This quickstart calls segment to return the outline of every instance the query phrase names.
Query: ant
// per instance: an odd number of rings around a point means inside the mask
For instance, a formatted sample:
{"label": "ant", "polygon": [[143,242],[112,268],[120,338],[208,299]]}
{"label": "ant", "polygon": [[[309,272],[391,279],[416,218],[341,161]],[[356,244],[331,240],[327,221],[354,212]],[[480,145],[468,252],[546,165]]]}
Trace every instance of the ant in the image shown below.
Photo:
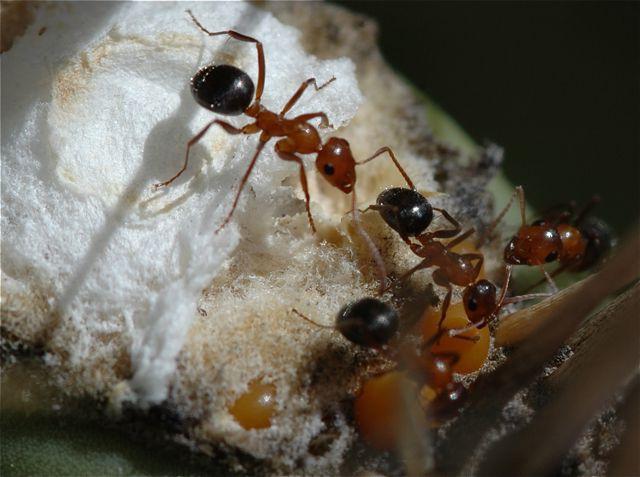
{"label": "ant", "polygon": [[387,152],[411,189],[413,184],[389,147],[381,147],[370,157],[359,162],[355,161],[349,144],[345,139],[334,137],[322,144],[318,131],[309,121],[320,117],[322,127],[331,127],[325,112],[308,113],[289,119],[284,117],[311,84],[317,92],[335,81],[335,76],[319,87],[315,78],[305,80],[279,113],[272,112],[260,103],[264,88],[266,65],[263,46],[259,40],[232,30],[213,32],[206,29],[195,17],[191,11],[186,11],[199,29],[209,36],[227,35],[237,40],[256,44],[258,59],[258,79],[254,97],[254,83],[245,72],[231,65],[210,65],[202,68],[191,78],[191,91],[197,103],[213,112],[230,116],[244,114],[256,120],[240,128],[218,119],[212,120],[188,142],[183,167],[170,179],[155,186],[160,187],[169,185],[186,170],[191,147],[201,139],[210,127],[217,124],[230,134],[260,134],[258,146],[242,179],[231,209],[218,231],[227,225],[233,214],[242,191],[252,171],[258,157],[268,141],[274,137],[282,137],[274,147],[280,159],[299,163],[301,173],[300,179],[305,195],[308,217],[312,231],[316,231],[309,205],[309,197],[305,169],[301,158],[296,154],[316,154],[316,168],[330,184],[347,194],[353,191],[356,179],[355,166],[364,164]]}
{"label": "ant", "polygon": [[321,127],[331,127],[325,112],[306,113],[289,119],[285,117],[311,84],[317,92],[336,80],[334,76],[319,87],[315,78],[305,80],[279,113],[272,112],[260,103],[264,87],[266,65],[263,44],[257,39],[232,30],[210,32],[196,18],[191,11],[187,10],[194,24],[208,36],[226,35],[236,40],[255,44],[258,58],[258,79],[254,98],[254,83],[244,71],[230,65],[210,65],[202,68],[191,78],[191,91],[197,103],[212,112],[229,116],[243,114],[255,120],[240,128],[218,119],[212,120],[188,141],[183,166],[175,175],[166,181],[155,185],[156,188],[168,186],[186,170],[191,147],[199,141],[213,125],[218,125],[231,135],[260,133],[257,148],[241,180],[230,211],[215,233],[220,231],[229,223],[237,206],[241,194],[260,154],[269,140],[275,137],[280,138],[275,145],[275,150],[280,159],[297,163],[300,168],[300,181],[305,197],[305,203],[309,224],[315,234],[316,229],[310,208],[310,200],[305,168],[299,154],[316,154],[316,169],[330,184],[346,194],[352,193],[352,210],[354,223],[358,232],[364,239],[377,265],[382,290],[387,275],[379,252],[361,225],[356,205],[355,185],[356,179],[355,166],[364,164],[383,154],[387,153],[411,189],[415,187],[389,147],[382,147],[371,156],[361,161],[356,161],[346,140],[338,137],[331,137],[323,144],[317,130],[309,121],[319,118]]}
{"label": "ant", "polygon": [[340,332],[346,339],[359,346],[376,349],[383,349],[395,335],[399,326],[399,319],[396,311],[388,305],[375,298],[364,298],[349,304],[341,309],[337,315],[335,325],[331,326],[319,324],[304,315],[295,309],[291,311],[310,323],[320,328],[334,329]]}
{"label": "ant", "polygon": [[[568,268],[577,271],[584,270],[594,265],[611,247],[612,239],[608,228],[603,222],[596,220],[585,221],[586,214],[601,200],[596,195],[578,212],[574,214],[575,204],[573,203],[568,206],[561,206],[559,211],[548,210],[544,218],[527,225],[525,209],[525,196],[523,186],[518,186],[505,207],[490,226],[485,237],[489,237],[492,232],[511,206],[515,198],[518,197],[521,219],[521,225],[516,234],[511,238],[504,251],[504,259],[507,264],[539,266],[553,293],[558,291],[552,276],[544,268],[545,263],[559,262],[560,267],[554,272],[554,276]],[[574,215],[575,219],[569,220]]]}

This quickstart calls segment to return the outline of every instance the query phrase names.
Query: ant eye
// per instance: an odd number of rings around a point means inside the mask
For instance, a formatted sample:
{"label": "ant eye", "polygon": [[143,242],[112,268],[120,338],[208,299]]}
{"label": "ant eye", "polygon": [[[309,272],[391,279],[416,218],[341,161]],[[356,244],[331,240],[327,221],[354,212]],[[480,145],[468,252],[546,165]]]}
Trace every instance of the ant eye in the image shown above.
{"label": "ant eye", "polygon": [[558,256],[558,254],[555,250],[554,252],[549,253],[545,259],[546,262],[552,262],[556,260]]}
{"label": "ant eye", "polygon": [[324,170],[325,174],[329,175],[333,175],[335,171],[334,166],[331,164],[325,164],[324,166]]}
{"label": "ant eye", "polygon": [[475,298],[471,298],[467,303],[467,306],[469,310],[474,311],[479,307]]}

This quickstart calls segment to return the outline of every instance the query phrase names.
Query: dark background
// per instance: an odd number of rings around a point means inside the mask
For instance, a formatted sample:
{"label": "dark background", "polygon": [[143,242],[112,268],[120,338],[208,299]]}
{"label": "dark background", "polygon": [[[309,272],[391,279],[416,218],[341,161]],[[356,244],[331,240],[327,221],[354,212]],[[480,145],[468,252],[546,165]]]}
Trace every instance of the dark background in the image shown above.
{"label": "dark background", "polygon": [[506,148],[505,172],[514,184],[524,184],[529,202],[539,208],[574,199],[582,203],[598,192],[603,200],[595,213],[608,221],[620,233],[636,223],[640,214],[640,73],[640,3],[516,2],[336,2],[378,20],[382,53],[395,68],[445,109],[478,143],[488,138]]}

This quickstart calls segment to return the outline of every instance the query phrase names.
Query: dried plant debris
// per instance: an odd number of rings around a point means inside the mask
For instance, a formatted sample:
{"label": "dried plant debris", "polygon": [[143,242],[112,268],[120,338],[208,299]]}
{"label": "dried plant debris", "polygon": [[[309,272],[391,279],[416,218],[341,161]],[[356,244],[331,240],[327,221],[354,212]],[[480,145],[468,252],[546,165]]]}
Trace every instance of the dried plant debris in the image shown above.
{"label": "dried plant debris", "polygon": [[[292,113],[324,111],[336,130],[320,130],[323,140],[334,134],[348,139],[357,159],[366,157],[382,146],[391,146],[420,191],[470,226],[481,229],[492,216],[490,195],[484,190],[502,161],[502,150],[493,144],[479,149],[436,107],[418,95],[385,64],[376,45],[376,27],[371,21],[332,5],[295,3],[253,4],[224,2],[201,4],[115,3],[66,3],[38,9],[3,54],[2,149],[2,335],[3,387],[8,370],[36,361],[41,381],[49,381],[62,409],[69,400],[90,397],[83,405],[145,439],[178,442],[225,467],[225,472],[385,475],[472,472],[492,465],[490,457],[504,436],[528,425],[546,426],[543,410],[580,389],[582,364],[592,359],[578,348],[556,352],[600,300],[632,279],[615,258],[597,277],[541,305],[541,315],[513,315],[497,326],[498,344],[524,343],[516,350],[494,347],[481,370],[461,379],[473,392],[464,414],[434,432],[421,434],[420,409],[407,407],[403,450],[398,457],[374,452],[358,441],[353,425],[352,402],[364,378],[390,369],[394,364],[377,352],[359,349],[332,330],[319,330],[290,312],[294,307],[315,321],[330,325],[339,309],[353,299],[376,293],[376,274],[369,250],[353,228],[348,197],[327,185],[308,168],[312,209],[319,233],[310,234],[296,166],[277,158],[271,145],[264,149],[230,225],[218,234],[213,233],[228,212],[239,180],[256,146],[256,137],[232,136],[214,128],[193,148],[189,169],[166,190],[154,191],[151,185],[176,173],[188,140],[213,116],[192,101],[188,78],[203,64],[232,63],[256,79],[257,63],[254,46],[203,35],[184,12],[188,7],[210,31],[233,28],[262,40],[266,55],[265,106],[278,111],[304,80],[337,78],[328,88],[304,94]],[[361,216],[392,276],[415,266],[415,257],[375,213]],[[401,311],[403,330],[410,329],[425,307],[442,299],[441,287],[432,287],[430,272],[413,276],[405,295],[387,296]],[[364,209],[384,188],[405,185],[391,161],[381,159],[358,171],[358,205]],[[585,469],[598,469],[621,433],[617,414],[604,415],[582,439],[612,434],[597,456],[578,444],[569,456]],[[269,405],[266,416],[244,416],[240,397],[258,389],[267,390]],[[611,393],[597,393],[572,425],[572,438]],[[499,240],[484,251],[489,276],[500,267]],[[239,423],[244,419],[267,419],[267,427],[248,429]],[[594,346],[603,346],[614,335],[592,333]],[[578,362],[557,389],[549,383]],[[243,116],[228,120],[237,127],[248,122]],[[636,257],[634,250],[620,253],[624,260]],[[564,313],[563,326],[548,326]],[[565,454],[573,441],[566,438],[561,447]],[[618,320],[620,309],[606,309]]]}

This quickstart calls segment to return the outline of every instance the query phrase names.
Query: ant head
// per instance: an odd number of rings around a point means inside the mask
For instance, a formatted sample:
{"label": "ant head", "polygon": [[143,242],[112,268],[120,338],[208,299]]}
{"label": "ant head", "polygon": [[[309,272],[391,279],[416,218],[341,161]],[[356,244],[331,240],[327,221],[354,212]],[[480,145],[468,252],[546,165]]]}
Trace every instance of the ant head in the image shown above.
{"label": "ant head", "polygon": [[348,305],[339,312],[336,322],[336,327],[343,336],[350,341],[361,346],[376,348],[383,346],[392,338],[398,328],[399,322],[397,313],[393,308],[374,298],[364,298]]}
{"label": "ant head", "polygon": [[224,65],[210,65],[202,68],[191,78],[191,91],[194,98],[200,105],[213,112],[224,115],[241,115],[252,101],[254,93],[254,84],[250,77],[243,71],[233,66]]}
{"label": "ant head", "polygon": [[350,193],[353,189],[356,180],[355,165],[355,161],[351,152],[349,144],[346,140],[339,138],[331,137],[324,145],[318,154],[316,161],[316,168],[330,184],[339,189],[346,194]]}
{"label": "ant head", "polygon": [[524,264],[532,266],[539,265],[557,260],[562,250],[562,242],[559,234],[556,228],[544,225],[531,225],[521,227],[518,232],[510,241],[504,251],[504,258],[506,263],[516,265],[520,265]]}
{"label": "ant head", "polygon": [[463,296],[463,303],[468,319],[473,323],[477,323],[486,318],[496,311],[497,290],[494,284],[487,280],[482,279],[468,286],[465,290]]}
{"label": "ant head", "polygon": [[429,226],[433,218],[433,210],[431,205],[424,196],[412,189],[402,188],[391,188],[382,192],[378,197],[376,201],[378,205],[386,207],[379,209],[380,215],[386,223],[403,237],[419,235]]}
{"label": "ant head", "polygon": [[586,247],[584,253],[583,258],[573,269],[577,271],[585,270],[597,264],[609,251],[616,242],[609,226],[601,220],[595,217],[586,217],[579,226],[579,230],[586,243]]}

